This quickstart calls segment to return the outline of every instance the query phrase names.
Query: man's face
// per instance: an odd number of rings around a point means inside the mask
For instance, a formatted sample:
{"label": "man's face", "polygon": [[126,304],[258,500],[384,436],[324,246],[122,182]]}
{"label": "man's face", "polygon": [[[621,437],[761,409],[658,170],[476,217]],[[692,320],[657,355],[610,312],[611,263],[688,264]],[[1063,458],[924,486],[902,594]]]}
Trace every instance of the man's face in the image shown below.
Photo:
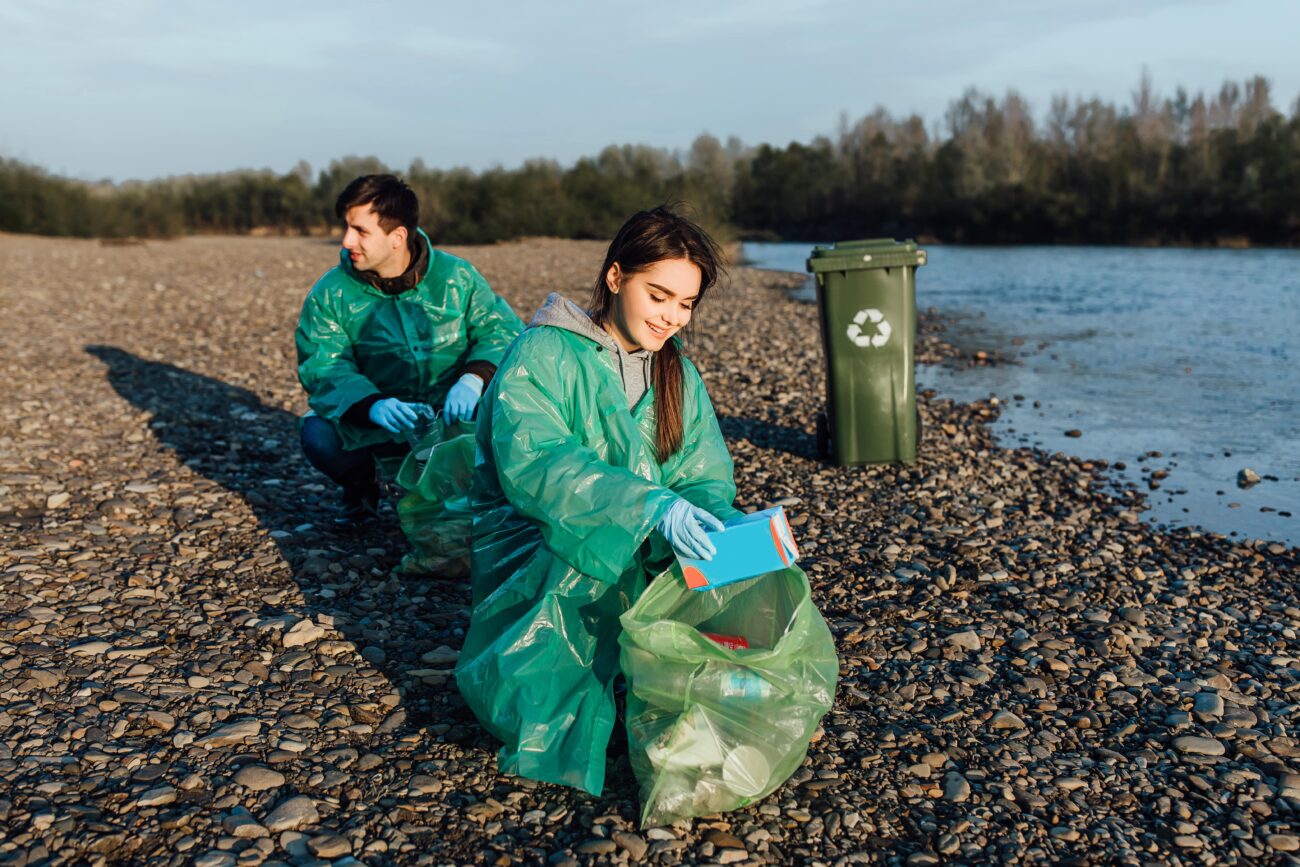
{"label": "man's face", "polygon": [[349,208],[345,216],[346,227],[342,245],[349,252],[353,268],[362,271],[374,271],[384,277],[397,276],[385,272],[392,270],[400,260],[399,252],[406,246],[406,229],[400,225],[391,232],[385,232],[380,225],[379,218],[369,203]]}

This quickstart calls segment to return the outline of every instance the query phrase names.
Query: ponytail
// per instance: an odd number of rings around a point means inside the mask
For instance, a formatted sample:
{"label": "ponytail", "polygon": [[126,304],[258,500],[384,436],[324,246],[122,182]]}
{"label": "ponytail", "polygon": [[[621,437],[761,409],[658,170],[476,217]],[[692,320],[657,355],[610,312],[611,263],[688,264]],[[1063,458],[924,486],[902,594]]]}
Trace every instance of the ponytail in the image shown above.
{"label": "ponytail", "polygon": [[680,351],[676,339],[669,339],[654,356],[652,375],[656,421],[656,446],[658,461],[662,464],[682,447],[684,436],[684,375]]}

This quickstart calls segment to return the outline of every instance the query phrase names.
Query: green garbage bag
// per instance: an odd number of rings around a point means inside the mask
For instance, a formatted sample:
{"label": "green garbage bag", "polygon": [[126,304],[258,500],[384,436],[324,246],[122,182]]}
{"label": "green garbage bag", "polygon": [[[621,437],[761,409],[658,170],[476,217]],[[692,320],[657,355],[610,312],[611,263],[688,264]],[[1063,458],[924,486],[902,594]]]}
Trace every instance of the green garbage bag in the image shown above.
{"label": "green garbage bag", "polygon": [[736,809],[765,797],[787,780],[801,764],[818,723],[832,705],[838,677],[838,660],[829,628],[811,600],[807,576],[796,566],[706,592],[688,589],[676,563],[650,585],[642,596],[622,617],[620,666],[628,681],[627,720],[630,760],[640,787],[642,827],[667,824],[679,819]]}
{"label": "green garbage bag", "polygon": [[458,424],[448,425],[439,417],[429,425],[425,434],[412,444],[412,449],[399,468],[395,481],[408,492],[397,502],[397,511],[402,529],[412,547],[402,560],[399,570],[407,574],[435,574],[445,578],[458,578],[467,576],[472,522],[472,512],[469,501],[469,489],[474,463],[475,445],[472,427]]}

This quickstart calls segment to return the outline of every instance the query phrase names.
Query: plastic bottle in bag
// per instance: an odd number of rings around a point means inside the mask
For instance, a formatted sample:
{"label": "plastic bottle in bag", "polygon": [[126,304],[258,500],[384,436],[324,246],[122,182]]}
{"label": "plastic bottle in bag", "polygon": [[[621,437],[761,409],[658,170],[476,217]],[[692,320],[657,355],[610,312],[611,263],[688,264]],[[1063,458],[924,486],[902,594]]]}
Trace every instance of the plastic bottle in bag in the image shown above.
{"label": "plastic bottle in bag", "polygon": [[437,414],[433,408],[426,404],[415,404],[414,407],[417,415],[417,419],[414,426],[405,432],[404,436],[414,455],[416,460],[422,463],[428,460],[432,447],[424,445],[425,440],[437,430]]}
{"label": "plastic bottle in bag", "polygon": [[690,683],[689,700],[721,707],[732,705],[750,705],[766,701],[774,696],[776,690],[771,682],[752,669],[732,664],[709,662],[695,673]]}
{"label": "plastic bottle in bag", "polygon": [[773,685],[767,680],[751,670],[745,669],[738,669],[724,674],[721,680],[720,696],[725,700],[735,699],[749,701],[761,701],[770,698],[774,692]]}

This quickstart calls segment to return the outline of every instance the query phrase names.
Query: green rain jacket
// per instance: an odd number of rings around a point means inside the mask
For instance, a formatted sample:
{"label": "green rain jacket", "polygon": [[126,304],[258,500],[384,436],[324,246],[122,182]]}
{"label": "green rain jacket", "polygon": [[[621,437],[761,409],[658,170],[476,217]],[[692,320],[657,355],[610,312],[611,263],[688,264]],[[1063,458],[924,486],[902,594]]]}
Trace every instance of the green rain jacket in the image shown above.
{"label": "green rain jacket", "polygon": [[313,412],[335,424],[345,449],[350,450],[395,440],[394,436],[382,428],[359,427],[342,418],[348,409],[371,394],[439,406],[467,363],[481,360],[497,365],[523,323],[469,262],[434,248],[422,230],[417,230],[422,241],[429,245],[429,271],[414,288],[397,295],[388,295],[358,277],[346,250],[340,250],[340,263],[319,278],[305,301],[295,335],[299,379],[308,394],[308,402]]}
{"label": "green rain jacket", "polygon": [[559,327],[544,325],[526,329],[507,354],[483,398],[477,432],[478,455],[471,491],[474,518],[471,562],[473,601],[471,623],[455,672],[460,691],[482,724],[504,743],[499,753],[499,771],[600,793],[604,784],[606,748],[615,723],[613,680],[619,672],[619,617],[671,561],[671,548],[653,528],[678,495],[724,520],[737,516],[732,462],[698,370],[684,357],[684,446],[664,464],[657,462],[652,388],[630,409],[610,352],[590,338]]}

